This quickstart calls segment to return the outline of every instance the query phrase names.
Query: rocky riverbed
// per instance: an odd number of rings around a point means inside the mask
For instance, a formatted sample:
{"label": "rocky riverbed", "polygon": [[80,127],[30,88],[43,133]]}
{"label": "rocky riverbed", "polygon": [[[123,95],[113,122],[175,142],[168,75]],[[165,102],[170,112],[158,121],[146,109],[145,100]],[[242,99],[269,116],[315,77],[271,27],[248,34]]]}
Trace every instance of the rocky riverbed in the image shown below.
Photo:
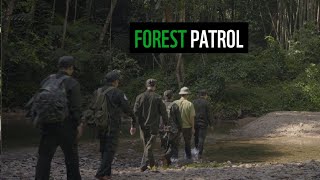
{"label": "rocky riverbed", "polygon": [[[113,164],[113,179],[122,179],[124,180],[133,178],[136,179],[197,179],[254,179],[272,179],[276,180],[281,179],[320,179],[320,159],[314,160],[307,160],[299,162],[282,163],[272,162],[246,163],[235,163],[228,161],[218,163],[207,158],[202,163],[196,162],[189,164],[184,164],[178,167],[172,167],[167,169],[159,168],[157,172],[139,172],[139,168],[141,157],[140,140],[126,140],[122,142]],[[34,178],[35,168],[37,157],[37,147],[31,147],[29,148],[23,148],[8,150],[1,155],[1,167],[0,180],[30,180]],[[99,158],[98,145],[96,142],[92,143],[87,142],[79,144],[80,166],[81,174],[84,180],[92,180],[99,165]],[[52,163],[51,170],[52,179],[59,180],[66,179],[66,173],[63,154],[59,148],[58,148]],[[160,151],[156,151],[157,158],[159,158]]]}
{"label": "rocky riverbed", "polygon": [[[247,179],[260,180],[297,179],[316,180],[320,180],[320,147],[319,124],[320,114],[308,112],[274,112],[251,122],[238,130],[234,131],[233,136],[226,134],[218,134],[209,132],[206,141],[204,154],[204,158],[202,162],[184,163],[183,158],[184,153],[181,146],[179,157],[181,157],[180,161],[178,165],[166,169],[159,167],[157,172],[140,172],[139,169],[143,150],[141,142],[137,136],[131,137],[123,134],[120,143],[113,165],[113,179],[127,180],[125,179],[163,179],[168,180],[193,179],[198,180],[202,179],[243,180]],[[38,136],[35,130],[25,124],[11,120],[23,119],[14,115],[14,118],[6,118],[7,121],[4,128],[4,151],[1,155],[0,168],[0,180],[30,180],[34,179],[36,160],[37,162],[37,148]],[[89,136],[79,143],[80,170],[83,180],[93,180],[95,174],[100,162],[100,154],[98,150],[98,143]],[[62,151],[58,148],[51,165],[51,179],[58,180],[66,180],[66,171],[64,161],[64,157]],[[157,145],[155,153],[156,159],[161,159],[162,150]],[[17,131],[21,132],[16,135]]]}

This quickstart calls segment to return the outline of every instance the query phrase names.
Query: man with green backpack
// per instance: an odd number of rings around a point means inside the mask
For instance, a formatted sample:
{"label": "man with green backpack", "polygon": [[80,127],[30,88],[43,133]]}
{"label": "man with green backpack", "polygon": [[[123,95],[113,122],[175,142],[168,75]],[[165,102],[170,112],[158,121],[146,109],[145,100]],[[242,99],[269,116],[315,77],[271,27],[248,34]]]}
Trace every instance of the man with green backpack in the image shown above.
{"label": "man with green backpack", "polygon": [[128,115],[132,118],[130,132],[132,136],[136,132],[135,125],[136,121],[132,110],[129,106],[128,99],[122,91],[117,88],[119,84],[120,76],[120,71],[114,70],[108,73],[107,73],[104,80],[105,85],[94,92],[94,98],[91,103],[89,108],[84,114],[86,120],[88,124],[94,124],[98,128],[100,141],[100,150],[102,157],[100,166],[97,172],[95,177],[100,180],[105,180],[111,178],[111,166],[119,141],[119,137],[121,120],[121,116],[122,112]]}

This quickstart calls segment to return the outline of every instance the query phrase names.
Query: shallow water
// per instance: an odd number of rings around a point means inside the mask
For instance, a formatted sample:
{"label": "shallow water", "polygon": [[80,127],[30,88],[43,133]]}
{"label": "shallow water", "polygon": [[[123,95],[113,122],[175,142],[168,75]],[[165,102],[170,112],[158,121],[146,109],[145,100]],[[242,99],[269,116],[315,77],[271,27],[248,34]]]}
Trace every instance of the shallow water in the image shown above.
{"label": "shallow water", "polygon": [[204,154],[204,158],[209,161],[213,161],[222,162],[230,161],[234,163],[249,163],[268,162],[272,163],[277,162],[281,163],[290,162],[302,162],[310,160],[320,160],[320,138],[303,137],[295,138],[297,137],[292,138],[285,137],[281,138],[256,139],[246,140],[230,140],[222,139],[214,140],[213,138],[209,138],[206,145]]}
{"label": "shallow water", "polygon": [[[302,162],[314,159],[315,160],[320,160],[320,138],[304,137],[294,137],[290,138],[286,137],[262,139],[232,139],[225,133],[229,131],[222,128],[214,131],[215,133],[209,131],[204,150],[203,159],[207,161],[225,162],[230,161],[233,163],[248,163],[271,162],[269,163],[277,162],[281,163],[290,162]],[[2,127],[3,133],[3,147],[5,151],[7,150],[18,149],[28,147],[36,147],[39,141],[39,137],[37,129],[33,128],[32,125],[23,120],[22,121],[22,116],[3,116],[4,122]],[[119,152],[123,151],[126,152],[127,148],[126,143],[128,138],[132,140],[139,138],[139,132],[137,132],[135,137],[129,137],[128,133],[129,125],[124,123],[123,126],[122,140],[119,147]],[[94,140],[94,133],[92,129],[86,128],[84,136],[82,139],[82,143],[91,142]],[[136,144],[130,147],[138,152],[143,151],[140,141],[139,140]],[[155,156],[159,157],[163,151],[158,144]],[[183,142],[181,139],[180,151],[179,155],[180,157],[184,155],[183,148]],[[121,148],[125,148],[122,151]]]}

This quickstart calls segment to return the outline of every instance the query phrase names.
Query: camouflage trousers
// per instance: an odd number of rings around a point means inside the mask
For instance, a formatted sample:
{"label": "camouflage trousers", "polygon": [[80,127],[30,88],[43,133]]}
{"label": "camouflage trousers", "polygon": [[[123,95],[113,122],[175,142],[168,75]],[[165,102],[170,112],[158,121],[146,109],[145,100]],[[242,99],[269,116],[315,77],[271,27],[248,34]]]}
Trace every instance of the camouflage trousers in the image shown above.
{"label": "camouflage trousers", "polygon": [[143,143],[144,149],[144,153],[142,158],[141,167],[144,166],[151,166],[151,167],[155,165],[155,161],[153,153],[154,146],[155,148],[157,134],[155,134],[151,133],[150,129],[142,129],[140,126],[140,135]]}
{"label": "camouflage trousers", "polygon": [[181,132],[180,132],[173,134],[174,133],[170,133],[170,135],[167,146],[165,153],[165,158],[168,160],[172,159],[170,158],[178,159],[179,144],[180,142],[181,136]]}

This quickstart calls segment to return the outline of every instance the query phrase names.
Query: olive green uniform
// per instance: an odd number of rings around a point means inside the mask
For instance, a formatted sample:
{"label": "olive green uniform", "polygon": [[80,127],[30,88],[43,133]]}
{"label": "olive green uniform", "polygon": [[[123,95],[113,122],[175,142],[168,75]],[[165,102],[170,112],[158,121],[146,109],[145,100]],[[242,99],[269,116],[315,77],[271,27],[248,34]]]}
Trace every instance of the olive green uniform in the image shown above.
{"label": "olive green uniform", "polygon": [[[109,109],[108,109],[111,121],[109,125],[110,129],[99,129],[100,146],[101,158],[102,158],[100,167],[96,174],[96,177],[111,176],[111,165],[117,148],[119,143],[119,136],[121,121],[121,116],[122,112],[132,117],[132,126],[135,126],[135,118],[132,110],[129,106],[128,100],[123,92],[117,88],[113,88],[107,92],[106,95],[110,103]],[[111,82],[102,88],[105,90],[111,86]]]}
{"label": "olive green uniform", "polygon": [[162,101],[161,96],[152,91],[148,90],[136,97],[136,101],[134,107],[134,113],[139,123],[140,127],[140,134],[143,142],[144,148],[144,153],[142,161],[142,166],[146,166],[150,165],[151,167],[155,165],[155,161],[153,155],[153,150],[159,130],[160,116],[162,117],[164,124],[167,124],[168,118],[165,104]]}

